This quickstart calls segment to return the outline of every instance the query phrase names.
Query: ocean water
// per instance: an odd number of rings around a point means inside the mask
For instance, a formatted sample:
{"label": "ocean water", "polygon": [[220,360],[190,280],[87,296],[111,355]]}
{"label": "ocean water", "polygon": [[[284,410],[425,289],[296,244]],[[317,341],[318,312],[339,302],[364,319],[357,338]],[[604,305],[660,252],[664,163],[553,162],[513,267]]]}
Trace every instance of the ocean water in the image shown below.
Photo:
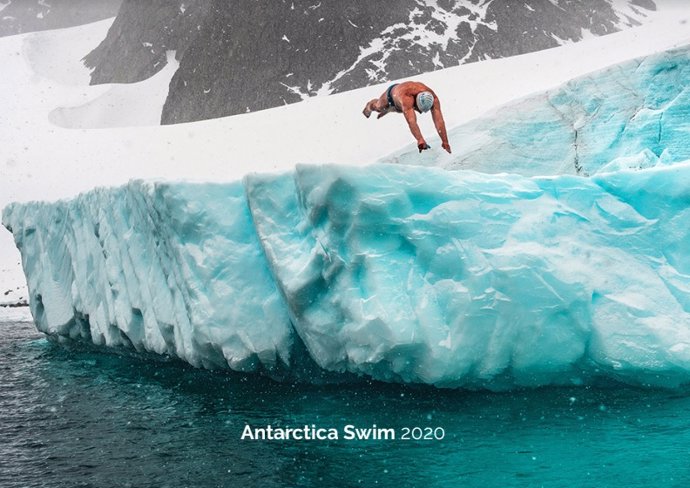
{"label": "ocean water", "polygon": [[[552,388],[504,393],[454,391],[366,382],[346,385],[321,385],[285,384],[257,376],[199,370],[175,361],[158,361],[57,345],[45,339],[28,321],[0,321],[0,487],[277,487],[388,486],[401,487],[624,486],[629,487],[690,486],[690,391],[646,390],[620,386],[596,388]],[[245,426],[301,427],[305,425],[337,429],[339,440],[241,440]],[[374,426],[395,429],[396,439],[344,440],[345,425],[365,429]],[[406,427],[434,433],[443,439],[401,440]]]}

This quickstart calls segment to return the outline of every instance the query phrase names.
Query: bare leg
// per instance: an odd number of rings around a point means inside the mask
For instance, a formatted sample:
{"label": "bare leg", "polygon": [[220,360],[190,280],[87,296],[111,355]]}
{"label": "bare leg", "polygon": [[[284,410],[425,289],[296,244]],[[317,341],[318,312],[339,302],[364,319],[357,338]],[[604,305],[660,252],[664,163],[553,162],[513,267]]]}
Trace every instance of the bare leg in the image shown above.
{"label": "bare leg", "polygon": [[379,118],[387,113],[388,104],[387,100],[387,96],[385,93],[377,99],[373,99],[368,102],[364,108],[363,113],[365,117],[369,118],[372,112],[378,112],[383,115],[379,115]]}
{"label": "bare leg", "polygon": [[376,107],[377,99],[373,99],[367,103],[364,108],[363,113],[366,118],[369,118],[372,112],[376,110]]}

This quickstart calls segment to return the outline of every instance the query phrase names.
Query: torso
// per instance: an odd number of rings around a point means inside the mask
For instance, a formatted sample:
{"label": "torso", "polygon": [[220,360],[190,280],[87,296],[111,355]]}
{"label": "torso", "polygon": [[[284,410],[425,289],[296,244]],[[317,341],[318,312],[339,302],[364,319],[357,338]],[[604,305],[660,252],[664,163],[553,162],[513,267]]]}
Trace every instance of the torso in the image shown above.
{"label": "torso", "polygon": [[435,95],[431,89],[422,83],[411,81],[393,85],[389,87],[391,96],[395,104],[390,109],[399,112],[404,112],[408,107],[413,109],[419,113],[423,113],[416,107],[416,96],[421,92],[428,91]]}

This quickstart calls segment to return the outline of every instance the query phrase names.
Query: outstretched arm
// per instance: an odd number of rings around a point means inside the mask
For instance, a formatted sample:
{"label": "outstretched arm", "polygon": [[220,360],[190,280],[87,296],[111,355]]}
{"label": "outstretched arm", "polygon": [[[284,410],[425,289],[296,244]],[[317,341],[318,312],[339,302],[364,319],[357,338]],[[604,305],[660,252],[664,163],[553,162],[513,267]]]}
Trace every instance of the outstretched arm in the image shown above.
{"label": "outstretched arm", "polygon": [[417,146],[421,154],[421,151],[429,148],[424,139],[422,135],[416,120],[416,115],[413,108],[409,108],[404,111],[404,115],[407,122],[411,131],[417,142]]}
{"label": "outstretched arm", "polygon": [[451,149],[448,141],[446,129],[445,124],[441,110],[440,101],[436,97],[432,109],[432,118],[437,131],[442,141],[442,147],[449,153],[451,153]]}

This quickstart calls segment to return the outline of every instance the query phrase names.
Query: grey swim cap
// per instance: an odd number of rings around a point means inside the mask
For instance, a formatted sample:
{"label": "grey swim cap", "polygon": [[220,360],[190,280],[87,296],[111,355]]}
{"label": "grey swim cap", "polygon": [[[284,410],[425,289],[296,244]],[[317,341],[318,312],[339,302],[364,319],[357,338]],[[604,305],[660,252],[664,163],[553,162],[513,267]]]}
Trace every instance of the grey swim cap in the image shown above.
{"label": "grey swim cap", "polygon": [[434,102],[434,97],[430,91],[426,91],[419,93],[416,97],[416,102],[418,109],[422,112],[426,112],[430,110],[433,106]]}

